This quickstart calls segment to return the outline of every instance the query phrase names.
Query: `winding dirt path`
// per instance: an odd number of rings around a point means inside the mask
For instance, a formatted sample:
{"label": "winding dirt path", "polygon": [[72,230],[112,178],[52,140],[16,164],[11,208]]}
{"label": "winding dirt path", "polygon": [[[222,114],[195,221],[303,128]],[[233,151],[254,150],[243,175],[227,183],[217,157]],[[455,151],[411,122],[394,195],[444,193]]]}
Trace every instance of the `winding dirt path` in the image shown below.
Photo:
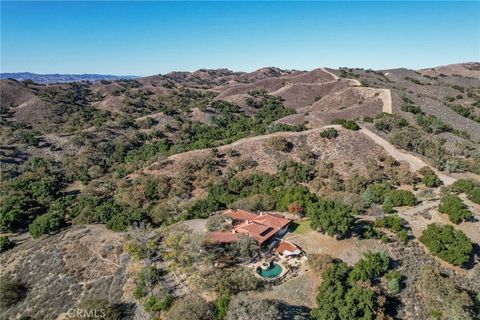
{"label": "winding dirt path", "polygon": [[385,151],[398,161],[405,161],[409,164],[411,171],[416,171],[426,166],[431,168],[435,172],[445,185],[450,185],[454,183],[457,179],[447,175],[430,166],[421,159],[414,155],[401,150],[394,146],[389,142],[383,138],[366,128],[362,128],[360,131],[371,139],[380,146],[385,149]]}

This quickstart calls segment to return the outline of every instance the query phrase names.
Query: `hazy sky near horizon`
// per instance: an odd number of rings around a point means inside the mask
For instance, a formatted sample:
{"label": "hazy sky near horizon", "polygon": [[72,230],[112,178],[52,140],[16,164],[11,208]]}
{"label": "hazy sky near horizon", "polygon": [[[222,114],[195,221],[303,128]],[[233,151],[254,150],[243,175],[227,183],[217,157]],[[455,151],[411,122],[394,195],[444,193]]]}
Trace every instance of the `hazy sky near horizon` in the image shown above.
{"label": "hazy sky near horizon", "polygon": [[192,71],[202,68],[227,68],[237,71],[252,71],[261,67],[272,66],[288,69],[311,69],[322,66],[335,67],[345,66],[384,69],[398,67],[421,68],[453,63],[480,60],[480,2],[247,2],[9,2],[1,1],[1,72],[70,73],[90,73],[147,75],[177,71]]}

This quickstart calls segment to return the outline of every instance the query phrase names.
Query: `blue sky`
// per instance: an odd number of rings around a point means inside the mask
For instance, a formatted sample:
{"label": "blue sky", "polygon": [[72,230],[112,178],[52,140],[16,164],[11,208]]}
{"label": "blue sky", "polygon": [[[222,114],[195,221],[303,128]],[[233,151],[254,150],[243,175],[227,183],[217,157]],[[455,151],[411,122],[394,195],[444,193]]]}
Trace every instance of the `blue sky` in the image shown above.
{"label": "blue sky", "polygon": [[98,73],[147,75],[179,70],[192,71],[201,68],[217,68],[224,67],[234,70],[252,71],[265,66],[275,66],[288,69],[311,69],[322,66],[332,67],[349,66],[379,69],[399,67],[419,68],[459,62],[480,60],[480,2],[255,2],[7,2],[1,1],[1,72],[29,71],[39,73]]}

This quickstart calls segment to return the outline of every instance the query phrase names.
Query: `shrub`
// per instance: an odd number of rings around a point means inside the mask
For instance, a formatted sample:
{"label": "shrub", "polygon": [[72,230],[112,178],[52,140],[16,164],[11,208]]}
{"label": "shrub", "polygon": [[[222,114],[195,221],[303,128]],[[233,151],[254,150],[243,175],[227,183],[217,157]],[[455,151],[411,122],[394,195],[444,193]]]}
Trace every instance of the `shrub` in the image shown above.
{"label": "shrub", "polygon": [[463,221],[471,219],[473,216],[471,212],[467,208],[463,202],[458,196],[452,194],[448,194],[443,196],[440,203],[439,208],[439,212],[443,213],[448,215],[451,222],[458,224]]}
{"label": "shrub", "polygon": [[288,212],[291,213],[299,215],[303,215],[304,209],[303,207],[298,204],[294,202],[295,203],[291,203],[288,207]]}
{"label": "shrub", "polygon": [[279,308],[278,302],[271,300],[257,299],[253,299],[247,296],[243,295],[239,295],[234,298],[230,304],[226,319],[229,320],[250,320],[254,319],[265,320],[273,320],[282,319],[282,314]]}
{"label": "shrub", "polygon": [[25,296],[27,289],[25,286],[18,281],[7,277],[2,277],[0,280],[0,306],[7,307],[17,303],[22,300]]}
{"label": "shrub", "polygon": [[202,298],[196,295],[190,295],[184,297],[176,302],[166,315],[166,319],[173,320],[195,320],[202,319],[207,320],[214,319],[214,310],[213,306]]}
{"label": "shrub", "polygon": [[408,104],[401,106],[401,110],[405,112],[409,112],[415,114],[419,114],[423,113],[421,107],[414,105]]}
{"label": "shrub", "polygon": [[409,191],[403,190],[391,190],[386,194],[384,202],[385,201],[390,201],[392,206],[394,207],[405,206],[414,206],[416,203],[416,199],[413,193]]}
{"label": "shrub", "polygon": [[402,222],[401,218],[397,215],[389,215],[375,221],[375,224],[379,227],[387,228],[395,232],[399,232],[402,228]]}
{"label": "shrub", "polygon": [[473,189],[478,186],[478,184],[471,180],[462,179],[455,181],[450,187],[451,191],[457,193],[466,193],[470,190]]}
{"label": "shrub", "polygon": [[47,213],[37,217],[29,226],[29,232],[33,238],[37,238],[45,234],[51,234],[59,230],[64,224],[64,218],[60,213],[56,212],[50,212],[52,213]]}
{"label": "shrub", "polygon": [[357,281],[364,281],[371,280],[380,276],[384,274],[388,270],[389,264],[389,257],[385,253],[381,252],[372,253],[368,251],[360,261],[355,264],[349,275],[349,280],[352,284]]}
{"label": "shrub", "polygon": [[385,195],[391,190],[391,186],[387,184],[382,183],[378,183],[376,184],[372,184],[368,185],[362,196],[367,205],[370,205],[374,203],[377,204],[382,204],[384,201]]}
{"label": "shrub", "polygon": [[230,295],[226,293],[222,293],[215,301],[214,306],[215,304],[216,318],[219,320],[221,320],[225,318],[227,314],[229,307],[230,302],[231,300]]}
{"label": "shrub", "polygon": [[472,189],[467,192],[467,198],[471,201],[475,203],[480,204],[480,186],[478,186]]}
{"label": "shrub", "polygon": [[387,284],[387,287],[390,294],[394,294],[394,295],[399,293],[401,288],[400,285],[400,279],[396,278],[389,280]]}
{"label": "shrub", "polygon": [[469,238],[460,230],[455,230],[452,226],[448,225],[429,224],[420,237],[420,241],[431,251],[433,255],[437,256],[453,265],[462,266],[468,261],[473,250],[472,244]]}
{"label": "shrub", "polygon": [[360,128],[356,122],[352,120],[340,119],[335,119],[330,123],[334,124],[338,124],[347,129],[352,130],[359,130]]}
{"label": "shrub", "polygon": [[147,297],[143,305],[146,311],[148,312],[152,312],[165,311],[169,309],[172,304],[174,300],[173,296],[167,292],[163,292],[161,298],[156,295],[151,295]]}
{"label": "shrub", "polygon": [[457,282],[452,276],[448,276],[442,273],[431,265],[422,265],[419,276],[415,286],[423,300],[425,305],[431,310],[435,310],[440,319],[476,319],[478,314],[475,308],[475,301],[468,291],[459,286]]}
{"label": "shrub", "polygon": [[286,138],[277,136],[276,136],[269,138],[267,142],[268,146],[277,151],[285,152],[289,152],[292,148],[293,147],[292,143],[287,140]]}
{"label": "shrub", "polygon": [[353,130],[355,131],[360,129],[360,127],[355,121],[351,120],[346,120],[346,121],[342,123],[342,127],[347,128],[345,129]]}
{"label": "shrub", "polygon": [[443,183],[440,179],[432,169],[428,167],[423,167],[417,172],[419,173],[423,176],[422,181],[425,185],[426,187],[433,188],[440,186]]}
{"label": "shrub", "polygon": [[8,238],[9,237],[1,236],[0,239],[0,253],[4,252],[14,247],[15,247],[15,243]]}
{"label": "shrub", "polygon": [[228,219],[223,215],[220,214],[209,217],[207,220],[206,225],[207,230],[212,232],[213,231],[219,231],[226,230],[228,227],[227,223]]}
{"label": "shrub", "polygon": [[320,137],[325,138],[332,139],[338,137],[338,133],[336,129],[334,128],[329,128],[324,130],[320,133]]}

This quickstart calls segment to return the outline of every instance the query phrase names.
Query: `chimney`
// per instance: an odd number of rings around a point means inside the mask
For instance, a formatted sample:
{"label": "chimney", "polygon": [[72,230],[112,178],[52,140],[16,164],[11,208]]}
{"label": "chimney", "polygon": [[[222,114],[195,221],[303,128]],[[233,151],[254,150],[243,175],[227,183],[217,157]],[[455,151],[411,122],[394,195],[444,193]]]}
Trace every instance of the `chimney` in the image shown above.
{"label": "chimney", "polygon": [[234,233],[235,235],[236,231],[235,229],[234,229],[232,229],[232,233]]}
{"label": "chimney", "polygon": [[246,223],[247,225],[250,224],[250,220],[246,220]]}

